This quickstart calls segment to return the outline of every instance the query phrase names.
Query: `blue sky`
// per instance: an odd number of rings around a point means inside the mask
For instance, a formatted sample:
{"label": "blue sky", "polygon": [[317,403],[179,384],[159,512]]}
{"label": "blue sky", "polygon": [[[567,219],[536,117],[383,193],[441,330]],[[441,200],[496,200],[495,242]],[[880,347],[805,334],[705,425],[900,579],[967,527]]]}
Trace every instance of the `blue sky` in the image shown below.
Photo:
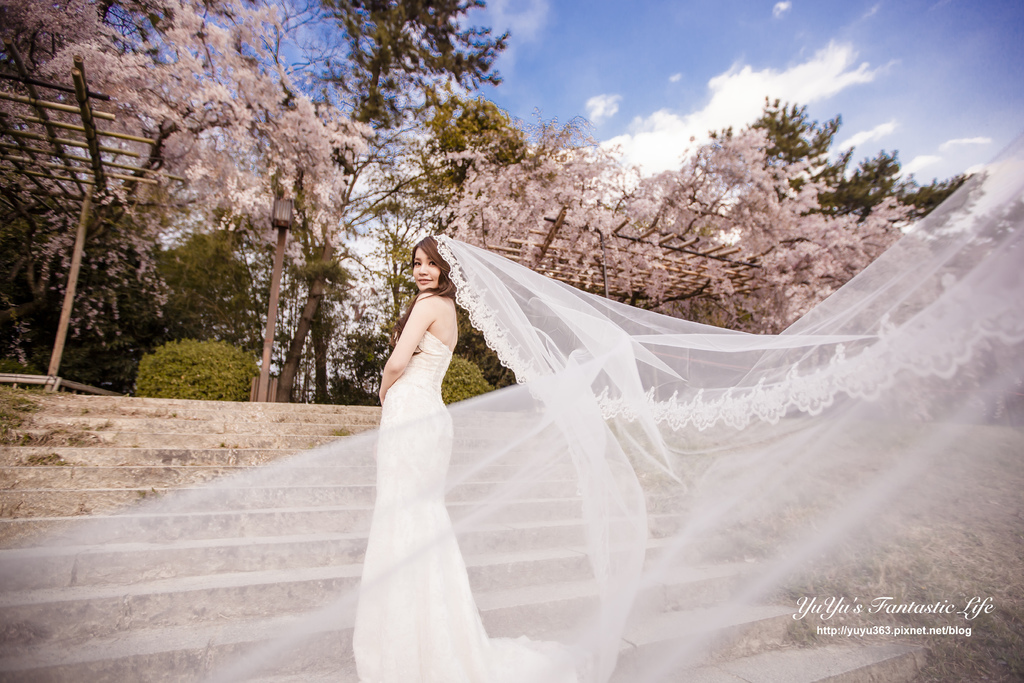
{"label": "blue sky", "polygon": [[482,93],[517,117],[529,120],[537,109],[545,119],[583,116],[594,124],[593,132],[602,143],[619,145],[627,159],[651,172],[677,165],[692,135],[702,139],[710,128],[742,127],[758,116],[766,96],[806,105],[812,118],[822,121],[841,113],[843,121],[836,144],[855,146],[855,160],[896,149],[905,169],[922,182],[945,178],[987,161],[1024,131],[1024,0],[972,0],[832,1],[684,0],[489,0],[487,9],[471,14],[472,23],[512,32],[510,49],[496,61],[505,82]]}

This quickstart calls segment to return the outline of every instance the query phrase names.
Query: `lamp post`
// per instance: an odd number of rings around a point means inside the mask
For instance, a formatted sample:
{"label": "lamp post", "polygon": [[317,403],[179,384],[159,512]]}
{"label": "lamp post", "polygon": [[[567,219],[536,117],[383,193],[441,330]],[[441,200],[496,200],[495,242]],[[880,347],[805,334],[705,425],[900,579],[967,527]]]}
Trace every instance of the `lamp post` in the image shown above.
{"label": "lamp post", "polygon": [[261,366],[256,398],[257,402],[272,402],[269,392],[269,374],[275,330],[279,296],[281,275],[283,267],[283,256],[287,233],[293,219],[293,200],[289,199],[278,198],[274,200],[272,212],[272,224],[278,228],[278,237],[272,275],[272,279],[266,331],[264,342]]}

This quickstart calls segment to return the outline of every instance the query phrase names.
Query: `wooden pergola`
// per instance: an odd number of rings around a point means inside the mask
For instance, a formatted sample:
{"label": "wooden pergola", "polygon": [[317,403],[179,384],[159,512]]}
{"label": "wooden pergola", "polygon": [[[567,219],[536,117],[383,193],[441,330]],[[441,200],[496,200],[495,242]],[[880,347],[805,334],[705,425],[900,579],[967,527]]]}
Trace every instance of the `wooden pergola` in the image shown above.
{"label": "wooden pergola", "polygon": [[[712,243],[701,236],[683,236],[671,230],[660,230],[656,222],[651,227],[639,230],[624,221],[608,234],[587,225],[583,228],[599,235],[600,250],[585,255],[578,244],[562,235],[562,228],[567,225],[567,210],[564,206],[556,217],[544,217],[549,226],[528,229],[525,238],[510,238],[503,244],[486,244],[488,248],[547,276],[588,291],[603,292],[606,297],[637,302],[638,289],[631,285],[622,267],[609,262],[609,252],[633,257],[641,245],[654,247],[653,254],[644,256],[649,268],[633,270],[634,275],[649,276],[659,270],[667,283],[661,301],[681,300],[697,296],[707,290],[720,272],[730,280],[734,291],[739,294],[750,293],[759,266],[756,257],[743,258],[741,247]],[[723,266],[710,273],[709,262],[718,262]]]}
{"label": "wooden pergola", "polygon": [[[86,235],[94,202],[108,195],[113,183],[131,189],[141,184],[156,185],[164,179],[185,180],[139,164],[149,162],[148,153],[132,149],[125,143],[157,144],[154,139],[103,129],[101,122],[116,122],[115,114],[94,110],[94,101],[110,101],[109,96],[89,90],[83,58],[75,56],[71,86],[37,79],[31,75],[14,44],[6,39],[7,69],[0,71],[0,79],[16,87],[0,89],[0,97],[7,105],[0,110],[0,202],[8,215],[16,215],[31,223],[47,213],[65,214],[71,222],[77,221],[77,231],[59,325],[47,374],[51,381],[46,386],[60,386],[58,373],[73,305]],[[53,93],[48,100],[40,94],[40,89]]]}

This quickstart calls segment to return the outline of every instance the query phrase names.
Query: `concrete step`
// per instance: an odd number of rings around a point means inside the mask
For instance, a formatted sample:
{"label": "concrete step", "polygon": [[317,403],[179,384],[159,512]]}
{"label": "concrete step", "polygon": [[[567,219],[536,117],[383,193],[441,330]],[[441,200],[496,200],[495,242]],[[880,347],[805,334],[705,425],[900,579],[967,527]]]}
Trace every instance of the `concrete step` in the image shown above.
{"label": "concrete step", "polygon": [[[345,434],[290,434],[268,430],[262,434],[238,433],[224,434],[216,433],[132,432],[104,431],[83,431],[75,433],[85,442],[77,448],[104,448],[109,447],[143,449],[185,449],[189,450],[204,449],[269,449],[293,451],[304,450],[327,444],[344,444]],[[456,436],[453,448],[453,460],[463,459],[467,454],[476,459],[481,444],[464,435]],[[502,456],[507,460],[520,460],[527,459],[536,452],[536,445],[524,441]],[[49,430],[32,428],[19,430],[44,444]],[[489,435],[486,442],[490,447],[495,443],[493,435]],[[369,442],[359,441],[364,450]]]}
{"label": "concrete step", "polygon": [[[85,644],[28,648],[13,656],[0,658],[0,683],[80,683],[84,681],[145,681],[149,683],[183,683],[204,680],[211,671],[249,657],[257,657],[283,634],[297,631],[300,621],[294,616],[246,622],[214,624],[184,628],[138,631],[123,637],[91,640]],[[317,630],[308,636],[314,645],[323,647],[324,652],[334,654],[330,661],[323,661],[323,667],[329,670],[351,660],[351,656],[332,653],[331,645],[335,642],[341,644],[347,633],[349,649],[351,644],[351,615],[338,610],[316,626]],[[307,660],[298,652],[288,652],[295,666],[303,668],[298,662]]]}
{"label": "concrete step", "polygon": [[218,414],[246,415],[261,419],[294,413],[309,415],[323,415],[380,416],[380,406],[342,406],[318,404],[264,403],[178,399],[165,399],[130,397],[116,397],[58,394],[45,397],[46,412],[73,415],[117,414],[126,416],[135,415],[151,415],[159,417],[187,417],[192,410]]}
{"label": "concrete step", "polygon": [[[187,487],[167,488],[144,487],[32,489],[24,488],[0,490],[0,517],[53,517],[112,511],[152,497],[159,497],[175,491],[184,496],[192,495],[203,500],[193,506],[192,510],[246,510],[270,507],[313,507],[323,505],[356,505],[372,507],[375,497],[375,485],[314,485],[260,486],[239,482],[237,486],[218,485],[216,489]],[[518,499],[575,498],[576,482],[557,482],[537,482],[526,484],[514,494]],[[484,501],[500,489],[501,483],[466,483],[457,485],[445,497],[450,503]]]}
{"label": "concrete step", "polygon": [[776,650],[722,662],[716,665],[685,671],[682,678],[671,676],[662,680],[685,680],[689,683],[855,683],[909,683],[915,680],[920,669],[925,665],[927,649],[920,646],[894,643],[890,644],[862,646],[827,646],[811,648]]}
{"label": "concrete step", "polygon": [[[20,468],[0,468],[0,493],[52,496],[88,495],[92,492],[150,490],[160,494],[181,490],[182,494],[207,492],[210,497],[219,496],[223,501],[246,500],[257,505],[262,499],[268,505],[290,497],[295,501],[325,500],[324,496],[339,496],[331,499],[339,503],[347,501],[352,495],[372,502],[375,482],[364,476],[370,468],[352,467],[319,468],[305,472],[308,476],[277,476],[271,472],[242,467],[167,467],[39,468],[24,467]],[[578,493],[576,481],[564,479],[515,482],[477,479],[466,481],[454,481],[447,490],[446,499],[454,502],[480,500],[500,495],[537,498],[576,497]],[[146,486],[151,481],[165,480],[172,485]],[[201,485],[216,481],[214,486],[189,486],[188,477]],[[363,483],[353,482],[352,478],[362,479]],[[35,469],[50,471],[36,474]],[[46,488],[31,484],[49,484]]]}
{"label": "concrete step", "polygon": [[[117,447],[179,449],[284,449],[293,451],[310,448],[336,440],[341,437],[335,436],[274,434],[219,434],[201,433],[189,434],[148,432],[82,431],[80,435],[89,440],[94,447],[99,445]],[[42,439],[48,434],[46,429],[20,429],[23,434]]]}
{"label": "concrete step", "polygon": [[[802,649],[778,650],[724,662],[720,664],[677,672],[660,679],[651,679],[648,683],[658,683],[670,681],[683,681],[693,683],[911,683],[925,662],[926,649],[919,646],[892,644],[865,646],[831,646]],[[320,674],[291,674],[263,676],[248,679],[250,683],[359,683],[355,668],[351,664],[334,671]]]}
{"label": "concrete step", "polygon": [[[0,519],[0,543],[9,547],[17,547],[19,538],[30,544],[39,534],[50,533],[59,538],[89,537],[97,543],[104,543],[144,539],[149,542],[168,542],[180,539],[205,539],[229,537],[282,536],[300,529],[307,533],[333,533],[367,530],[372,512],[371,506],[323,506],[165,513],[133,512],[108,516],[50,517]],[[468,515],[474,515],[473,525],[496,523],[507,524],[530,521],[579,519],[580,513],[580,499],[553,499],[515,500],[481,514],[476,504],[455,502],[446,505],[455,524]]]}
{"label": "concrete step", "polygon": [[[208,466],[130,466],[68,466],[24,466],[0,467],[0,489],[36,489],[47,488],[56,489],[129,488],[157,489],[177,488],[200,484],[253,471],[253,467],[224,465]],[[373,483],[371,480],[352,483]]]}
{"label": "concrete step", "polygon": [[[341,464],[371,466],[375,464],[370,443],[360,436],[343,438],[306,436],[294,436],[282,438],[238,435],[238,439],[216,435],[197,435],[192,445],[179,443],[191,439],[194,435],[172,435],[165,444],[159,435],[110,434],[110,441],[93,443],[86,446],[51,445],[33,446],[0,446],[0,467],[60,465],[64,466],[189,465],[263,465],[286,456],[295,455],[323,442],[325,448],[318,461],[330,465]],[[492,461],[490,466],[512,467],[530,463],[535,452],[528,444],[510,450]],[[457,449],[453,452],[451,467],[453,474],[478,462],[474,449]],[[136,445],[135,435],[151,441],[151,445]],[[295,441],[291,446],[287,445],[288,440]]]}
{"label": "concrete step", "polygon": [[[0,576],[6,591],[46,589],[80,586],[142,583],[146,581],[224,573],[339,565],[362,561],[367,539],[365,531],[220,539],[186,540],[163,544],[140,542],[100,545],[66,545],[7,549],[0,552]],[[545,521],[485,526],[457,533],[460,548],[468,557],[503,552],[545,551],[554,548],[578,548],[585,542],[582,524],[578,522],[552,522]]]}
{"label": "concrete step", "polygon": [[337,438],[377,427],[373,421],[355,422],[338,419],[330,422],[277,422],[236,420],[228,416],[220,415],[211,420],[149,417],[73,417],[48,414],[42,414],[33,417],[33,425],[37,428],[67,428],[93,432],[203,434],[218,434],[228,436],[237,434],[260,435],[311,435]]}
{"label": "concrete step", "polygon": [[[135,488],[162,489],[179,488],[216,481],[217,487],[252,486],[270,480],[281,486],[302,486],[313,482],[324,485],[373,485],[376,481],[376,468],[371,461],[364,465],[342,464],[349,459],[330,454],[333,464],[290,464],[286,467],[267,470],[251,465],[154,464],[35,466],[16,466],[0,467],[0,490],[39,489]],[[494,465],[468,472],[465,468],[453,467],[449,479],[450,483],[449,494],[472,483],[493,487],[514,478],[519,471],[519,467]],[[575,482],[575,472],[571,466],[558,466],[547,472],[549,481]],[[53,449],[33,449],[12,456],[23,459],[35,455],[50,455]],[[137,450],[118,451],[127,455],[138,455]],[[102,452],[89,456],[106,457]],[[154,457],[154,453],[149,451],[146,457]]]}
{"label": "concrete step", "polygon": [[792,622],[793,608],[768,605],[757,605],[746,607],[737,607],[725,612],[719,607],[680,611],[668,611],[650,614],[630,625],[623,637],[625,644],[619,656],[619,663],[612,681],[624,683],[636,680],[678,680],[667,676],[707,662],[714,658],[724,660],[781,647]]}
{"label": "concrete step", "polygon": [[[127,417],[184,419],[189,420],[223,420],[257,422],[350,422],[360,424],[379,424],[380,406],[343,406],[316,404],[292,404],[138,398],[134,397],[108,397],[61,394],[48,396],[44,398],[45,414],[70,417],[109,418]],[[470,413],[464,412],[455,416],[457,425],[503,425],[520,430],[535,423],[537,418],[513,413],[498,413],[475,410]]]}
{"label": "concrete step", "polygon": [[[375,414],[317,413],[307,415],[298,411],[271,416],[226,413],[222,411],[203,411],[193,410],[182,416],[174,412],[174,417],[167,415],[149,414],[126,416],[115,413],[78,415],[47,412],[34,415],[32,419],[33,426],[42,429],[73,429],[84,431],[128,432],[132,433],[145,432],[232,434],[280,434],[342,436],[375,428],[379,425],[379,415]],[[480,440],[494,437],[497,432],[513,435],[522,433],[521,426],[515,423],[465,421],[460,419],[455,426],[457,438]]]}
{"label": "concrete step", "polygon": [[[47,446],[10,446],[0,448],[0,465],[7,467],[32,466],[33,459],[46,465],[51,463],[54,456],[69,466],[145,466],[168,465],[191,466],[197,465],[214,466],[249,466],[264,465],[275,460],[295,454],[297,449],[291,448],[178,448],[89,447]],[[363,458],[366,465],[372,465],[372,458]]]}
{"label": "concrete step", "polygon": [[[159,628],[221,620],[255,619],[268,614],[277,615],[306,612],[335,601],[356,588],[363,568],[357,563],[337,565],[239,572],[155,580],[140,584],[75,586],[59,590],[43,589],[5,593],[0,598],[0,619],[9,633],[46,634],[45,642],[75,642],[83,639],[107,637],[124,630]],[[596,606],[597,590],[591,585],[589,563],[582,550],[556,548],[466,556],[467,571],[475,594],[484,595],[499,590],[504,597],[498,601],[484,599],[481,608],[488,607],[496,620],[500,614],[508,627],[533,621],[531,609],[551,609],[548,600],[559,596],[535,590],[539,584],[555,582],[577,586],[577,593]],[[27,635],[17,638],[25,646]],[[556,611],[565,618],[564,607]]]}
{"label": "concrete step", "polygon": [[[0,659],[0,680],[18,681],[121,680],[129,671],[131,680],[190,680],[247,652],[255,652],[266,647],[264,643],[284,633],[295,632],[296,626],[293,616],[219,623],[220,614],[210,616],[209,623],[194,623],[190,627],[138,628],[119,637],[91,637],[87,643],[58,646],[48,643],[32,646],[32,632],[12,631],[20,636],[20,645]],[[534,638],[553,639],[568,626],[577,626],[596,605],[596,594],[592,581],[572,581],[481,593],[476,597],[488,634],[496,637],[507,631],[519,636],[525,631]],[[337,674],[350,670],[352,602],[322,610],[318,619],[307,620],[303,646],[282,656],[280,669],[270,674],[303,676],[305,680],[315,680],[316,675]],[[744,612],[723,627],[728,630],[769,629],[760,622],[777,619],[779,610],[754,609]],[[697,622],[704,612],[677,613],[675,621],[689,623]],[[628,659],[637,647],[634,643],[624,641],[620,655]],[[663,627],[664,620],[653,628]]]}

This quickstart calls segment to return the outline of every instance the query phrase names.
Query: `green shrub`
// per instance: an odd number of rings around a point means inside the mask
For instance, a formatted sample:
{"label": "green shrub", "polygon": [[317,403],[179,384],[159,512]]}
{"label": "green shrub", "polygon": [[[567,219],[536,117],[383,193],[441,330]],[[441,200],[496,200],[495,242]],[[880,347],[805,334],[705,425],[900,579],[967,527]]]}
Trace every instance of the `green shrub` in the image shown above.
{"label": "green shrub", "polygon": [[442,383],[442,398],[446,404],[458,402],[493,390],[493,386],[487,382],[478,366],[471,361],[458,356],[453,356],[449,367]]}
{"label": "green shrub", "polygon": [[24,365],[13,359],[5,358],[0,360],[0,373],[7,374],[24,374],[37,375],[42,374],[38,369],[30,364]]}
{"label": "green shrub", "polygon": [[140,360],[135,395],[143,397],[237,401],[246,401],[249,397],[252,378],[258,374],[257,363],[250,355],[223,341],[208,341],[182,340],[165,344]]}

